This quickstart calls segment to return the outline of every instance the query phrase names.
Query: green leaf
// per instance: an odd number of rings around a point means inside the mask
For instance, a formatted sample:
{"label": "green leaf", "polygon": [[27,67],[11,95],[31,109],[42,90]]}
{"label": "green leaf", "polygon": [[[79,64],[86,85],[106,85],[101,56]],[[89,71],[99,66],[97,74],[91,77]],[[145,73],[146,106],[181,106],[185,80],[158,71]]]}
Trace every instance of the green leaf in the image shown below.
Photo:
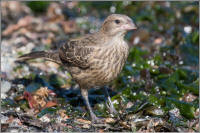
{"label": "green leaf", "polygon": [[194,32],[192,35],[192,43],[197,44],[199,43],[199,32]]}
{"label": "green leaf", "polygon": [[188,84],[184,84],[178,81],[177,80],[176,84],[179,88],[183,88],[184,89],[189,90],[196,95],[200,94],[199,93],[199,86],[198,88],[199,85],[194,83]]}
{"label": "green leaf", "polygon": [[50,84],[55,87],[59,88],[60,87],[66,83],[66,80],[63,78],[55,74],[52,74],[49,79]]}
{"label": "green leaf", "polygon": [[31,2],[27,2],[27,5],[35,12],[42,12],[46,11],[47,7],[48,7],[49,3],[48,1],[29,1]]}
{"label": "green leaf", "polygon": [[181,115],[182,115],[188,119],[193,119],[194,117],[195,109],[196,108],[192,106],[192,104],[181,101],[179,101],[175,99],[171,98],[167,98],[167,101],[168,99],[171,103],[175,104],[176,107],[179,108]]}
{"label": "green leaf", "polygon": [[54,107],[49,107],[51,108],[46,108],[41,111],[37,116],[39,118],[40,118],[46,114],[49,113],[51,114],[56,113],[56,112],[58,109]]}

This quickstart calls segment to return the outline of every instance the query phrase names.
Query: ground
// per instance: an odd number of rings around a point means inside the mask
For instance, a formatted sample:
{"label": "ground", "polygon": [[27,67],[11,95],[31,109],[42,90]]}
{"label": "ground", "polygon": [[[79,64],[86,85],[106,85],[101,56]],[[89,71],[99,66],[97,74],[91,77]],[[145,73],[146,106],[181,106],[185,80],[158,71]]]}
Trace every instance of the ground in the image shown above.
{"label": "ground", "polygon": [[[48,132],[51,131],[77,131],[75,132],[87,131],[106,132],[111,131],[166,132],[195,132],[199,131],[199,88],[199,66],[199,35],[198,2],[13,2],[4,2],[1,2],[1,11],[2,20],[1,27],[2,31],[1,54],[1,131],[7,132],[14,131]],[[63,67],[51,62],[46,61],[39,59],[26,62],[16,62],[17,57],[31,51],[52,50],[56,49],[69,39],[97,31],[103,21],[110,13],[117,13],[129,15],[139,27],[137,31],[132,31],[127,34],[125,40],[130,44],[130,53],[128,59],[124,68],[116,80],[109,84],[109,91],[113,102],[119,114],[114,116],[108,112],[106,100],[101,89],[91,89],[89,92],[89,99],[97,116],[105,118],[105,124],[92,124],[90,120],[89,113],[84,104],[79,90],[79,86],[74,82],[70,75]]]}

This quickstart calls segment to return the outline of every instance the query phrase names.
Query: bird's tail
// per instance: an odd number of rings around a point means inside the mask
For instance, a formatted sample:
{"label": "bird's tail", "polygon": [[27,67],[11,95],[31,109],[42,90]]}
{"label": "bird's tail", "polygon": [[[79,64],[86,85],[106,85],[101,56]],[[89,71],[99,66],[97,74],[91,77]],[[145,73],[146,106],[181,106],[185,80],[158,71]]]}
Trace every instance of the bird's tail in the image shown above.
{"label": "bird's tail", "polygon": [[62,63],[59,57],[59,53],[57,51],[55,52],[50,52],[40,51],[36,51],[38,52],[33,52],[23,55],[19,57],[18,58],[16,61],[24,61],[33,59],[42,58],[46,59],[46,60],[54,62],[59,64],[63,64]]}

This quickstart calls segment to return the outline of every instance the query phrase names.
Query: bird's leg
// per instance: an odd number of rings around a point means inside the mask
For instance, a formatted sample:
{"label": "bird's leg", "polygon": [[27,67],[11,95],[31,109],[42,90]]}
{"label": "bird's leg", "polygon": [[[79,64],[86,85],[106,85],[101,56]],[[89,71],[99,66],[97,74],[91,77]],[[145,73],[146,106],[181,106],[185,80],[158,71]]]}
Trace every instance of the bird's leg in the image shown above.
{"label": "bird's leg", "polygon": [[96,116],[92,110],[92,109],[89,102],[88,97],[88,90],[86,89],[81,89],[81,93],[83,97],[88,109],[90,113],[90,115],[92,119],[92,121],[96,123],[100,123],[101,121],[101,119]]}
{"label": "bird's leg", "polygon": [[117,112],[112,102],[108,92],[107,87],[104,87],[104,89],[105,95],[109,103],[109,108],[108,106],[110,113],[115,114],[117,114]]}

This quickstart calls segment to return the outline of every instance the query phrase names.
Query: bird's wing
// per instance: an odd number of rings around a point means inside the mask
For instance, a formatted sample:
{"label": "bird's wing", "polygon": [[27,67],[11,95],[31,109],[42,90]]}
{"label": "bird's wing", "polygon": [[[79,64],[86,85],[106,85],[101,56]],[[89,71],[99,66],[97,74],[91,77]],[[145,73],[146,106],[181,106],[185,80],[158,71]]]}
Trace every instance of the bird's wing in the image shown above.
{"label": "bird's wing", "polygon": [[60,58],[63,63],[68,65],[69,66],[73,66],[78,67],[84,69],[88,68],[90,66],[89,59],[89,58],[94,51],[95,49],[94,45],[96,45],[95,38],[91,36],[85,36],[87,37],[83,38],[71,40],[62,46],[59,50],[59,54]]}

